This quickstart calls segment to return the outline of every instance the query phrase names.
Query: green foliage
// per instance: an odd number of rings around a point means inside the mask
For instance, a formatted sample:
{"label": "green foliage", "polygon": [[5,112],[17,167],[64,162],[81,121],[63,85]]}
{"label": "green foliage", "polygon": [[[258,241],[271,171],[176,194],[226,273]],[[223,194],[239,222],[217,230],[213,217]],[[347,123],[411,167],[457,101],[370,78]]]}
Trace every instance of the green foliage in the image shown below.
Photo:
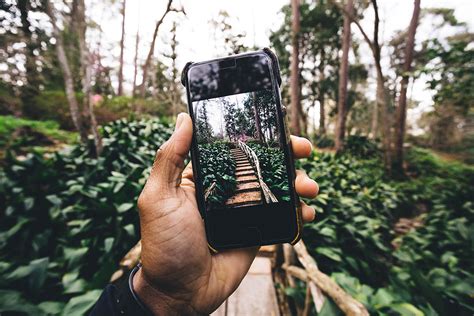
{"label": "green foliage", "polygon": [[10,115],[16,113],[14,112],[19,112],[21,102],[20,98],[16,96],[13,90],[13,86],[1,80],[0,81],[0,115]]}
{"label": "green foliage", "polygon": [[230,141],[234,141],[235,142],[240,134],[240,131],[237,126],[236,121],[238,117],[237,113],[239,112],[239,107],[238,109],[237,104],[230,100],[231,99],[222,98],[222,104],[224,111],[225,132],[228,137]]}
{"label": "green foliage", "polygon": [[172,108],[170,102],[152,98],[143,99],[126,96],[117,96],[113,97],[105,97],[103,101],[96,105],[94,109],[99,124],[104,124],[119,119],[124,118],[131,119],[147,117],[167,117],[172,115]]}
{"label": "green foliage", "polygon": [[[380,288],[376,290],[365,284],[361,284],[358,279],[347,275],[343,273],[333,273],[331,276],[345,291],[368,308],[370,315],[378,315],[382,316],[395,315],[423,316],[424,314],[421,310],[410,304],[405,301],[404,298],[391,288]],[[328,316],[337,315],[342,315],[341,312],[332,300],[328,299],[323,306],[321,311],[317,316],[324,315]]]}
{"label": "green foliage", "polygon": [[[421,124],[427,126],[427,137],[432,147],[445,150],[454,150],[472,156],[473,141],[472,124],[474,116],[474,50],[472,46],[474,36],[473,32],[463,31],[444,39],[431,38],[423,42],[423,54],[419,54],[418,60],[420,72],[427,76],[427,87],[434,92],[433,96],[434,106],[433,111],[427,113],[422,117]],[[428,12],[442,17],[442,25],[462,25],[454,18],[452,10],[444,9],[439,9]]]}
{"label": "green foliage", "polygon": [[474,264],[472,256],[472,251],[474,224],[474,208],[473,204],[474,188],[474,168],[457,163],[451,163],[445,162],[425,150],[415,149],[408,152],[408,167],[410,171],[416,178],[411,181],[398,184],[398,190],[405,195],[405,206],[420,205],[429,211],[416,211],[423,222],[423,226],[403,236],[397,238],[396,243],[401,245],[395,252],[394,256],[398,261],[397,266],[392,269],[393,281],[407,297],[411,292],[418,291],[440,314],[453,313],[459,315],[470,315],[474,310],[472,303],[472,294],[474,290],[474,276],[471,269]]}
{"label": "green foliage", "polygon": [[[256,129],[256,113],[257,113],[259,119],[260,129],[258,132],[260,133],[263,141],[272,141],[278,138],[277,126],[278,126],[276,114],[276,104],[271,90],[261,90],[249,95],[252,96],[245,100],[244,104],[247,117],[248,117],[248,123],[239,125],[238,129],[243,130],[247,129],[248,133],[252,128]],[[253,134],[246,134],[249,136],[258,137],[255,130]]]}
{"label": "green foliage", "polygon": [[0,116],[0,148],[3,158],[3,150],[10,150],[16,153],[23,153],[32,148],[44,149],[37,146],[49,146],[58,143],[74,143],[77,137],[76,133],[64,131],[59,129],[59,125],[54,121],[37,121],[14,117],[12,116]]}
{"label": "green foliage", "polygon": [[381,165],[377,160],[362,161],[349,156],[337,156],[330,154],[318,154],[300,164],[310,177],[318,181],[320,188],[320,193],[317,199],[309,201],[316,209],[318,219],[315,223],[307,224],[304,233],[304,238],[311,246],[314,242],[315,247],[309,249],[325,272],[343,271],[351,275],[356,275],[365,283],[375,285],[385,283],[390,264],[390,242],[393,237],[391,226],[395,218],[396,208],[399,202],[399,198],[394,187],[384,183],[382,178],[383,170]]}
{"label": "green foliage", "polygon": [[335,144],[333,138],[327,136],[327,135],[323,135],[321,136],[317,136],[315,140],[315,143],[316,147],[321,148],[329,148],[334,147]]}
{"label": "green foliage", "polygon": [[[317,261],[322,271],[333,274],[337,282],[367,306],[371,314],[378,315],[472,315],[472,296],[474,285],[472,250],[474,221],[474,210],[472,198],[474,194],[474,169],[458,163],[448,163],[436,157],[426,150],[413,149],[407,152],[407,167],[410,178],[402,182],[390,182],[383,177],[383,169],[379,160],[365,153],[358,158],[350,152],[337,156],[330,154],[316,154],[300,165],[320,184],[320,194],[315,201],[309,201],[318,211],[317,222],[305,225],[304,238],[310,251]],[[415,217],[422,220],[422,225],[404,235],[396,235],[392,228],[399,217]],[[329,302],[324,313],[334,316],[338,309]],[[360,153],[360,148],[367,148],[362,139],[358,139],[355,154]]]}
{"label": "green foliage", "polygon": [[[342,14],[337,8],[328,1],[322,0],[323,1],[311,2],[302,1],[300,8],[300,29],[299,36],[301,44],[299,49],[301,56],[305,56],[302,64],[300,81],[303,89],[309,91],[308,95],[302,95],[303,99],[308,98],[309,100],[319,98],[322,96],[327,95],[334,99],[337,88],[339,62],[338,53],[341,43],[340,39],[342,28]],[[279,29],[273,32],[270,36],[270,42],[279,57],[283,79],[289,80],[290,72],[291,38],[292,34],[291,29],[292,22],[291,5],[286,5],[281,10],[284,16],[284,21]],[[306,78],[314,78],[314,76],[318,76],[318,80],[309,80]],[[326,75],[322,74],[320,70],[324,70]],[[317,63],[319,69],[314,69]]]}
{"label": "green foliage", "polygon": [[[74,126],[71,117],[68,102],[64,90],[48,90],[44,91],[29,102],[23,104],[23,114],[27,117],[36,120],[52,120],[57,122],[62,129],[70,130],[74,130]],[[82,102],[82,95],[78,95],[78,102]]]}
{"label": "green foliage", "polygon": [[286,164],[283,151],[278,147],[269,147],[265,145],[262,145],[256,142],[248,142],[247,144],[256,154],[259,161],[263,179],[273,193],[279,201],[290,201]]}
{"label": "green foliage", "polygon": [[365,136],[351,135],[347,137],[346,142],[344,147],[344,151],[356,157],[362,158],[379,157],[381,153],[381,151],[377,143],[370,140]]}
{"label": "green foliage", "polygon": [[213,137],[212,128],[209,122],[208,114],[206,106],[208,102],[207,100],[200,101],[200,105],[197,109],[196,118],[196,133],[197,139],[199,143],[207,143],[211,142]]}
{"label": "green foliage", "polygon": [[[153,116],[166,116],[171,114],[171,110],[168,103],[152,99],[145,99],[122,96],[111,97],[103,96],[103,100],[97,103],[94,107],[94,113],[99,124],[105,124],[123,118],[132,119],[136,117]],[[47,90],[42,92],[28,103],[23,103],[23,115],[28,118],[36,120],[52,120],[58,122],[60,128],[68,130],[74,130],[75,128],[71,118],[69,106],[64,90]],[[76,96],[79,106],[82,107],[82,93],[77,93]]]}
{"label": "green foliage", "polygon": [[[317,200],[307,201],[318,211],[318,221],[306,225],[304,239],[323,272],[330,273],[342,287],[366,305],[373,315],[417,315],[472,314],[473,266],[472,251],[474,220],[473,195],[474,169],[458,163],[448,163],[426,150],[414,149],[407,152],[407,172],[410,180],[395,182],[385,179],[382,165],[377,157],[376,147],[362,138],[354,138],[346,153],[338,156],[326,153],[314,155],[300,164],[320,184],[320,194]],[[119,120],[103,127],[104,151],[98,160],[92,156],[92,144],[73,146],[62,152],[45,155],[34,152],[19,160],[8,154],[0,174],[0,281],[0,312],[38,315],[67,313],[81,315],[91,307],[114,270],[118,261],[139,238],[135,201],[143,185],[157,147],[167,139],[172,130],[161,119],[134,121]],[[205,187],[217,180],[217,194],[210,199],[220,204],[235,187],[235,166],[229,151],[229,143],[202,144],[202,148]],[[279,149],[248,142],[261,161],[264,179],[275,193],[284,191],[284,173],[283,155]],[[403,235],[396,235],[391,227],[401,216],[420,218],[423,225]],[[335,315],[340,312],[330,300],[326,302],[322,315]],[[289,295],[301,300],[302,287],[287,291]],[[6,116],[2,128],[19,123]],[[54,124],[41,122],[34,127],[54,129]]]}
{"label": "green foliage", "polygon": [[448,38],[449,45],[445,45],[437,39],[430,39],[428,43],[425,58],[431,62],[422,70],[431,77],[428,81],[429,87],[436,92],[434,99],[435,103],[442,106],[452,105],[461,109],[465,113],[466,109],[473,106],[474,92],[474,49],[470,46],[474,38],[474,34],[470,33],[464,33]]}
{"label": "green foliage", "polygon": [[0,207],[2,220],[0,224],[0,289],[12,299],[0,301],[0,311],[15,311],[30,314],[60,314],[63,310],[74,315],[80,315],[90,308],[116,268],[117,261],[138,241],[138,217],[135,210],[135,203],[144,182],[157,148],[170,136],[171,129],[160,120],[154,120],[131,122],[124,120],[113,122],[103,128],[104,151],[99,159],[93,158],[92,152],[93,144],[74,146],[65,151],[51,154],[47,157],[34,152],[19,160],[8,154],[5,168],[0,171]]}
{"label": "green foliage", "polygon": [[215,142],[211,144],[199,144],[199,157],[202,175],[203,177],[203,185],[205,189],[209,188],[215,181],[216,185],[215,190],[213,194],[209,196],[208,201],[212,207],[215,206],[222,206],[222,205],[230,195],[232,195],[236,186],[235,171],[235,162],[232,157],[230,151],[229,144],[224,142]]}

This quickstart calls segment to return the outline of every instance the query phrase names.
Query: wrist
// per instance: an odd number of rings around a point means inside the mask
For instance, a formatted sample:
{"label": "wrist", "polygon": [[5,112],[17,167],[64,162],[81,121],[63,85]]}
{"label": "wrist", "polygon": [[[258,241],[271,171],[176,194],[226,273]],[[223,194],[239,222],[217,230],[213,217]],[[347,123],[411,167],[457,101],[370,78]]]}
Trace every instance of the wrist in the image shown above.
{"label": "wrist", "polygon": [[154,315],[180,315],[184,314],[189,315],[197,314],[187,302],[183,300],[179,300],[171,296],[164,293],[151,284],[147,279],[143,272],[143,269],[139,269],[133,278],[132,282],[134,291],[139,298]]}

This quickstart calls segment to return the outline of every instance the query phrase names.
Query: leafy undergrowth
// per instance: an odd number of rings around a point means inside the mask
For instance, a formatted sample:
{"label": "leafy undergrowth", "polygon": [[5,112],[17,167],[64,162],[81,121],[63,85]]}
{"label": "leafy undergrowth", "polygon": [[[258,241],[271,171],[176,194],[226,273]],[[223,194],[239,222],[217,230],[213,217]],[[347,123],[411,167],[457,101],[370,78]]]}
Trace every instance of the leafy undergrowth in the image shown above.
{"label": "leafy undergrowth", "polygon": [[157,148],[169,137],[171,130],[167,124],[156,119],[144,121],[131,122],[120,120],[103,127],[104,149],[100,158],[91,158],[93,143],[87,146],[75,145],[67,151],[51,154],[47,158],[44,154],[32,153],[19,160],[7,154],[5,167],[0,173],[0,312],[21,312],[32,315],[50,314],[81,315],[91,307],[116,268],[119,260],[139,240],[138,219],[135,208],[136,200],[144,182]]}
{"label": "leafy undergrowth", "polygon": [[265,145],[258,144],[257,142],[249,142],[248,145],[256,154],[260,164],[262,176],[264,181],[279,201],[289,201],[290,197],[288,191],[289,190],[287,176],[286,166],[283,151],[278,147],[268,147]]}
{"label": "leafy undergrowth", "polygon": [[[474,283],[472,246],[474,239],[474,209],[473,205],[474,189],[474,169],[458,163],[446,163],[425,150],[413,149],[407,155],[408,180],[397,182],[384,178],[383,168],[374,147],[365,145],[363,149],[351,148],[344,155],[315,154],[301,164],[311,177],[318,180],[320,187],[320,195],[315,201],[307,201],[315,207],[318,213],[316,222],[305,225],[304,238],[322,271],[330,274],[343,287],[367,306],[372,315],[470,315],[474,312],[473,303]],[[401,217],[416,217],[422,219],[422,226],[402,236],[395,236],[392,225]],[[323,315],[336,315],[340,312],[333,303],[329,301],[323,309]],[[368,154],[367,149],[374,150],[373,155]]]}
{"label": "leafy undergrowth", "polygon": [[54,121],[38,121],[19,118],[12,116],[0,116],[0,145],[1,157],[3,157],[5,150],[14,152],[17,154],[22,154],[33,150],[31,149],[44,151],[45,146],[53,147],[59,144],[71,144],[75,142],[77,137],[77,133],[61,130],[58,123]]}
{"label": "leafy undergrowth", "polygon": [[[471,315],[473,311],[473,257],[472,252],[474,224],[474,170],[459,163],[446,163],[425,150],[413,149],[407,155],[408,180],[396,182],[385,178],[376,147],[359,138],[347,153],[337,156],[331,153],[315,154],[300,164],[320,185],[320,197],[310,203],[318,210],[318,221],[306,225],[303,237],[323,272],[330,274],[341,286],[366,305],[372,315]],[[7,154],[4,167],[0,174],[0,313],[67,315],[81,315],[92,306],[122,257],[139,240],[138,221],[135,204],[157,149],[172,132],[165,122],[156,119],[133,122],[119,120],[104,127],[104,151],[99,160],[91,157],[93,144],[73,146],[66,151],[50,154],[31,153],[20,159]],[[421,219],[422,226],[400,236],[394,233],[393,226],[401,217]],[[323,308],[322,315],[337,315],[341,312],[329,299]],[[292,291],[292,295],[304,295],[303,288]]]}
{"label": "leafy undergrowth", "polygon": [[216,185],[213,193],[209,196],[208,201],[211,206],[221,206],[234,191],[236,186],[235,171],[235,162],[230,153],[229,143],[215,142],[211,144],[199,144],[199,155],[201,170],[203,178],[203,185],[205,189],[209,188],[214,182]]}

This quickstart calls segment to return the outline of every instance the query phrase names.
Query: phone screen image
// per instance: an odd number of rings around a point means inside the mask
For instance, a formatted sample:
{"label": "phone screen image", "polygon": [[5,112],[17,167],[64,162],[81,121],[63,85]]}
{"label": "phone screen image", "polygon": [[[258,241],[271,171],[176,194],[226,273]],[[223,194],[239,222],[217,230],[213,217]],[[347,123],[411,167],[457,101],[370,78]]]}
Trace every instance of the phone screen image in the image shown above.
{"label": "phone screen image", "polygon": [[272,90],[268,89],[261,90],[242,93],[201,100],[193,102],[193,110],[195,118],[195,130],[198,147],[199,162],[202,175],[206,210],[237,208],[290,201],[290,196],[285,158],[278,125],[276,102]]}

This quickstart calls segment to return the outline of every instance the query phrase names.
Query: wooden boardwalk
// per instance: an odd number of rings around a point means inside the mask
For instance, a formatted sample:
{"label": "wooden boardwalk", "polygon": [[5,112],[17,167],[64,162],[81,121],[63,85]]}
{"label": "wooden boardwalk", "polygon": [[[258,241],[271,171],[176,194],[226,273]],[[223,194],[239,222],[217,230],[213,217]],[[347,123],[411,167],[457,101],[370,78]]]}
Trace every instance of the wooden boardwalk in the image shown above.
{"label": "wooden boardwalk", "polygon": [[256,174],[248,158],[240,148],[231,149],[231,154],[236,163],[236,173],[237,187],[235,193],[225,203],[227,207],[243,207],[261,204],[262,202],[262,191]]}
{"label": "wooden boardwalk", "polygon": [[280,315],[276,293],[272,275],[271,259],[265,256],[261,251],[254,261],[248,273],[241,283],[237,290],[211,315],[216,316],[246,316],[259,315],[278,316]]}

